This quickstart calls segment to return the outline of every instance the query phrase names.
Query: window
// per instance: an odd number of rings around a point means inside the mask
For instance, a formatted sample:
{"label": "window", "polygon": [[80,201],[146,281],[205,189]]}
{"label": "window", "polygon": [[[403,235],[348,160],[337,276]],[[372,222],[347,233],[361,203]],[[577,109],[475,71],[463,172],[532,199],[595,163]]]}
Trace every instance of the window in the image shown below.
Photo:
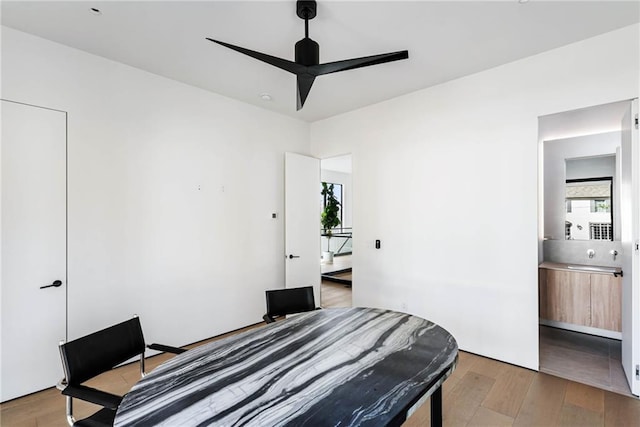
{"label": "window", "polygon": [[613,240],[613,177],[596,177],[592,178],[570,179],[566,180],[565,195],[565,240]]}
{"label": "window", "polygon": [[590,240],[613,240],[612,235],[612,223],[589,223],[589,228]]}
{"label": "window", "polygon": [[610,199],[606,198],[608,199],[594,199],[590,200],[591,204],[590,208],[590,212],[595,213],[609,213],[610,211]]}

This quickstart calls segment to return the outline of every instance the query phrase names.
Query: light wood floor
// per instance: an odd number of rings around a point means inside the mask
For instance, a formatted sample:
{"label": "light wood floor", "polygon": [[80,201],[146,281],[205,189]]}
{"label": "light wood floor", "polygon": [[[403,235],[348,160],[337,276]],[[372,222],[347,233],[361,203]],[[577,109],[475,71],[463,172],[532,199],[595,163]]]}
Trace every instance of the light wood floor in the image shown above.
{"label": "light wood floor", "polygon": [[321,286],[321,306],[327,308],[352,307],[352,292],[351,288],[347,287],[343,284],[323,280]]}
{"label": "light wood floor", "polygon": [[[465,352],[460,352],[458,367],[443,385],[443,420],[445,426],[623,426],[640,427],[640,400],[550,375],[536,372]],[[0,405],[0,425],[8,427],[38,426],[61,427],[67,426],[64,413],[65,402],[59,391],[53,388],[5,403]],[[139,379],[138,363],[115,369],[92,381],[91,386],[124,395]],[[329,282],[322,286],[323,306],[351,306],[351,289]],[[405,422],[404,427],[429,426],[429,400]],[[76,400],[74,411],[80,418],[93,412],[97,407]],[[148,372],[173,355],[159,355],[146,359]],[[263,326],[259,324],[242,330]]]}
{"label": "light wood floor", "polygon": [[[443,386],[444,426],[640,426],[640,400],[635,399],[542,373],[532,371],[460,351],[458,367]],[[44,391],[0,405],[0,425],[8,427],[38,426],[61,427],[66,425],[64,413],[65,401],[57,389],[49,389]],[[139,379],[138,364],[132,364],[111,371],[92,383],[96,387],[116,393],[126,393]],[[404,427],[429,426],[429,402],[427,401],[405,422]],[[80,416],[91,414],[95,407],[78,401],[74,411]],[[149,358],[147,363],[148,371],[171,356],[160,355]]]}
{"label": "light wood floor", "polygon": [[[640,400],[546,374],[540,373],[460,351],[458,367],[443,385],[443,425],[448,426],[631,426],[640,427]],[[427,402],[403,425],[407,427],[427,426],[429,421],[429,407]]]}

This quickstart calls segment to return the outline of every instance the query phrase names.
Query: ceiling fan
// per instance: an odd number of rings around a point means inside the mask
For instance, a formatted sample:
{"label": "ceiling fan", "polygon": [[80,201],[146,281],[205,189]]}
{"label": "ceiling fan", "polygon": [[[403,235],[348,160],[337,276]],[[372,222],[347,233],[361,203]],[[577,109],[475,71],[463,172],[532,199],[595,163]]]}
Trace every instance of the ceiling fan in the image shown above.
{"label": "ceiling fan", "polygon": [[305,37],[295,44],[295,62],[251,50],[209,38],[207,40],[244,54],[289,72],[297,76],[297,111],[302,108],[313,84],[315,78],[321,75],[364,67],[408,58],[408,51],[406,50],[321,64],[319,62],[319,44],[309,37],[309,29],[308,22],[316,16],[317,5],[315,0],[298,0],[296,6],[297,16],[305,21]]}

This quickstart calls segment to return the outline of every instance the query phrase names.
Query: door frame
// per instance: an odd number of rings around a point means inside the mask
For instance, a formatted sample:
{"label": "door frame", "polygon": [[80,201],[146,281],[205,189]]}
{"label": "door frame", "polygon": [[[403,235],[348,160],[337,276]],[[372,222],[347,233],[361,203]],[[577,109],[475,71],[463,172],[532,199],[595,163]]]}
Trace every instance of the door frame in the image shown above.
{"label": "door frame", "polygon": [[[538,116],[538,243],[538,263],[543,262],[544,218],[544,145],[545,139],[540,132],[540,118],[547,115]],[[632,130],[636,134],[631,159],[631,169],[633,177],[633,188],[630,193],[636,198],[632,198],[631,203],[637,205],[630,214],[632,218],[628,221],[634,226],[636,233],[640,226],[640,210],[638,206],[640,202],[640,160],[640,148],[638,144],[638,129]],[[635,265],[630,272],[624,271],[625,278],[629,276],[637,301],[632,306],[632,314],[634,327],[640,332],[640,302],[637,298],[640,294],[640,272],[638,266],[640,252],[634,249],[630,257]],[[632,121],[633,115],[638,113],[638,98],[611,102],[618,103],[626,102],[632,112]],[[636,332],[635,338],[631,344],[635,349],[635,358],[640,357],[640,337]],[[635,385],[635,395],[638,396],[638,380],[636,379],[634,384],[628,384],[633,395]],[[633,245],[640,243],[640,239],[637,234],[632,236]],[[619,157],[616,161],[616,168],[621,163]],[[584,108],[598,107],[600,105],[592,105]],[[537,289],[538,305],[540,300],[539,292]],[[565,112],[577,111],[583,109],[579,108]],[[540,346],[539,337],[538,338],[538,354]],[[633,361],[637,366],[640,360]],[[538,280],[538,284],[540,274],[537,273]]]}
{"label": "door frame", "polygon": [[[352,152],[338,154],[320,158],[320,183],[323,182],[322,176],[323,166],[323,162],[331,159],[349,157],[349,163],[350,169],[349,173],[350,177],[350,187],[345,189],[343,183],[338,183],[343,186],[343,204],[345,200],[345,194],[349,198],[350,206],[348,206],[348,210],[341,209],[342,220],[340,227],[344,227],[344,217],[346,216],[350,218],[350,223],[349,227],[353,231],[354,214],[353,216],[354,206],[354,200],[353,196],[354,192],[353,175],[353,154]],[[350,256],[352,261],[351,265],[352,271],[352,277],[350,289],[351,294],[353,298],[353,252]],[[319,256],[320,256],[325,247],[321,245]],[[352,235],[351,242],[353,248],[354,240]],[[325,169],[323,170],[334,171],[330,169]],[[335,172],[344,173],[346,172],[336,171]],[[319,183],[318,189],[320,189],[320,185]],[[348,211],[349,215],[345,215]]]}

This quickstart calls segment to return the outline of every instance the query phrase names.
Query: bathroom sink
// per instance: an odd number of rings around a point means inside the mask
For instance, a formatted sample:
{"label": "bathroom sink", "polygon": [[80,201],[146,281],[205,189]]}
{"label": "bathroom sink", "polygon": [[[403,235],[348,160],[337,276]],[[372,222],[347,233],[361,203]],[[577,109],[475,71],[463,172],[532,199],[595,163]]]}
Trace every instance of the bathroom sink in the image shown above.
{"label": "bathroom sink", "polygon": [[568,265],[567,267],[568,269],[572,269],[586,271],[590,271],[606,273],[614,273],[618,272],[618,269],[613,267],[601,267],[597,266],[575,265]]}

